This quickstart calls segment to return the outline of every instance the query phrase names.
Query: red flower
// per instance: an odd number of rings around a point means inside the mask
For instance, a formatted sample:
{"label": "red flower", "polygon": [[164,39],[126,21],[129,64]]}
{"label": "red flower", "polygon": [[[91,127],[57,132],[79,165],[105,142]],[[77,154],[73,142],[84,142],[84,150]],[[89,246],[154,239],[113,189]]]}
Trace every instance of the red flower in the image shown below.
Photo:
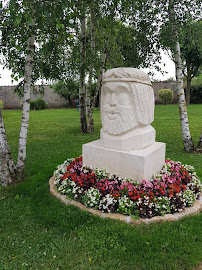
{"label": "red flower", "polygon": [[182,190],[185,191],[186,189],[186,185],[182,185]]}

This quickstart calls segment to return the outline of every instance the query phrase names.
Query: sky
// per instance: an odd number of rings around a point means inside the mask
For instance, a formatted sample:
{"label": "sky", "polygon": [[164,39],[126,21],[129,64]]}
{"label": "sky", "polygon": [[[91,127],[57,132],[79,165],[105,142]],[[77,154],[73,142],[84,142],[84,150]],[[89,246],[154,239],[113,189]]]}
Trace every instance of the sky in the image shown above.
{"label": "sky", "polygon": [[[169,78],[175,78],[175,67],[174,63],[169,57],[166,53],[162,52],[162,62],[160,66],[161,67],[163,71],[167,72],[167,73],[163,75],[159,72],[156,72],[153,68],[152,72],[153,70],[155,74],[153,78],[153,79],[161,81],[163,81]],[[3,69],[3,66],[0,65],[0,76],[1,74],[0,82],[0,86],[5,86],[16,85],[17,83],[18,82],[14,82],[14,84],[12,84],[11,75],[11,71],[10,71],[7,69]],[[142,69],[147,73],[152,69]],[[40,84],[40,81],[38,81],[37,84]],[[164,65],[165,63],[165,67]]]}

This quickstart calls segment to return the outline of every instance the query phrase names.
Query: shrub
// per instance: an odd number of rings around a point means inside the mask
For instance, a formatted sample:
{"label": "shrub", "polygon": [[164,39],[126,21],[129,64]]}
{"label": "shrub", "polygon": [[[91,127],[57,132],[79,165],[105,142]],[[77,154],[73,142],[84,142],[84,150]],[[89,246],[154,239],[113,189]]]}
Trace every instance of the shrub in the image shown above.
{"label": "shrub", "polygon": [[3,103],[1,99],[0,102],[1,109],[3,109]]}
{"label": "shrub", "polygon": [[30,109],[33,110],[42,110],[47,108],[48,107],[44,100],[43,100],[39,98],[40,99],[37,99],[33,101],[30,102]]}
{"label": "shrub", "polygon": [[[198,104],[202,103],[202,85],[193,85],[192,87],[191,85],[190,92],[190,103],[197,104]],[[185,88],[185,92],[186,94],[186,90]]]}
{"label": "shrub", "polygon": [[161,103],[166,104],[168,104],[172,102],[174,97],[173,91],[170,89],[160,89],[158,92],[158,96]]}

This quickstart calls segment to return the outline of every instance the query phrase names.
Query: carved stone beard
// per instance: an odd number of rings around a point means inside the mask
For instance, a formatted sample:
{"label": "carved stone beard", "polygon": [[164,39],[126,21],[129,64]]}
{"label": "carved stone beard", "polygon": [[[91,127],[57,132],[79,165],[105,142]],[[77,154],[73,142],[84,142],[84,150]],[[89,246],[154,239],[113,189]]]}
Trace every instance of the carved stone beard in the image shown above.
{"label": "carved stone beard", "polygon": [[[102,116],[102,125],[104,130],[113,135],[119,135],[128,131],[131,130],[137,126],[138,126],[138,122],[134,120],[136,119],[135,114],[135,110],[134,106],[122,107],[120,106],[112,109],[109,105],[105,105],[103,109]],[[112,113],[113,111],[113,116],[117,116],[116,117],[115,119],[110,119],[108,115],[108,114]]]}

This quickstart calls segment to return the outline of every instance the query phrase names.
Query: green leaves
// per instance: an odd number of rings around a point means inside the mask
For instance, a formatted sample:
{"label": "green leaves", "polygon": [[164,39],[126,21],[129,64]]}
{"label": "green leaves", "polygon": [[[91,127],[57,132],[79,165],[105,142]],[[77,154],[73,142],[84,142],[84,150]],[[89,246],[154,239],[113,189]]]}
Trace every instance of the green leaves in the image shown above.
{"label": "green leaves", "polygon": [[[3,53],[6,60],[6,66],[12,70],[13,74],[20,74],[23,78],[24,72],[25,57],[27,53],[26,48],[28,39],[31,34],[35,35],[37,46],[35,47],[34,60],[33,79],[36,80],[39,78],[50,77],[54,77],[52,73],[59,74],[59,72],[57,61],[63,62],[62,61],[61,43],[62,44],[68,40],[67,30],[68,32],[70,14],[67,2],[63,0],[54,2],[54,6],[52,1],[46,1],[14,0],[9,0],[7,8],[6,6],[2,7],[2,12],[1,16],[0,29],[2,33],[1,42],[1,47],[0,49]],[[73,39],[74,35],[70,35],[70,39]],[[17,79],[16,75],[13,79]]]}
{"label": "green leaves", "polygon": [[17,25],[20,24],[22,14],[20,13],[19,13],[16,18],[16,23]]}
{"label": "green leaves", "polygon": [[16,45],[16,48],[19,52],[21,49],[22,48],[18,45]]}
{"label": "green leaves", "polygon": [[59,23],[61,24],[56,24],[56,26],[59,30],[61,28],[64,29],[65,28],[64,24]]}

